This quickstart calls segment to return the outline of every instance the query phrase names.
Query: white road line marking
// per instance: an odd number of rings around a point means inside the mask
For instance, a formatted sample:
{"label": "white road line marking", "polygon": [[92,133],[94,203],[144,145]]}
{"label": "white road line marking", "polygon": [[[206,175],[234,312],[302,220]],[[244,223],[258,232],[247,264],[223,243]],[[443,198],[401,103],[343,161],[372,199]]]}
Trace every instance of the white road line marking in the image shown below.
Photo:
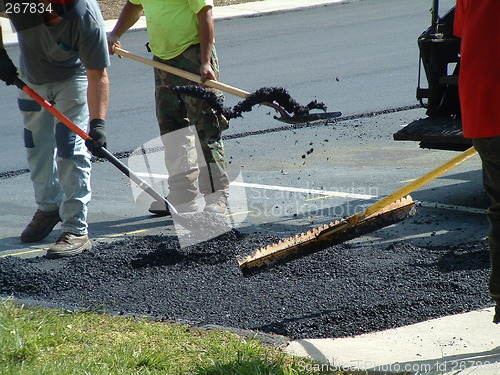
{"label": "white road line marking", "polygon": [[[272,190],[299,193],[319,195],[324,198],[333,197],[338,197],[369,200],[379,198],[373,195],[350,193],[325,190],[299,188],[260,184],[233,181],[230,185],[241,187]],[[486,210],[484,209],[464,206],[452,205],[434,202],[421,202],[420,200],[419,204],[424,207],[435,208],[440,208],[476,214],[485,214]],[[141,176],[163,179],[168,177],[167,175],[146,173],[136,173]],[[310,198],[305,201],[308,201],[322,198]]]}
{"label": "white road line marking", "polygon": [[[360,199],[372,199],[377,197],[373,195],[351,193],[332,191],[325,190],[311,189],[289,187],[270,185],[258,184],[234,181],[229,184],[233,186],[261,189],[280,191],[292,192],[299,193],[312,194],[324,196],[351,198]],[[137,172],[135,173],[139,176],[160,179],[167,179],[169,175],[151,173]]]}
{"label": "white road line marking", "polygon": [[137,172],[135,174],[143,178],[148,178],[163,179],[167,179],[168,177],[168,175],[155,173]]}
{"label": "white road line marking", "polygon": [[265,189],[270,190],[291,192],[300,193],[321,195],[360,199],[372,199],[377,197],[373,195],[360,194],[341,192],[324,190],[312,189],[299,188],[270,185],[258,184],[242,182],[232,182],[231,185],[235,186],[252,188],[259,189]]}

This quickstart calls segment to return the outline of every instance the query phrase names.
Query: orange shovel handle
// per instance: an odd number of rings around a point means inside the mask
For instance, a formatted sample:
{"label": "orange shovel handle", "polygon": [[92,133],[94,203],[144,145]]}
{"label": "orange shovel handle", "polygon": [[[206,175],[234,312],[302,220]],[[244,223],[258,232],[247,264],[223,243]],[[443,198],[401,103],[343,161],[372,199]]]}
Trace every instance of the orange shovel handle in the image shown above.
{"label": "orange shovel handle", "polygon": [[[49,102],[38,94],[19,78],[16,78],[13,83],[20,89],[27,94],[60,121],[84,140],[92,139],[88,134],[81,129],[67,117],[59,111]],[[101,147],[101,151],[105,156],[105,158],[109,161],[133,181],[143,190],[158,201],[164,201],[168,206],[173,216],[174,215],[179,216],[177,210],[169,201],[150,186],[147,182],[137,175],[105,148]]]}
{"label": "orange shovel handle", "polygon": [[83,139],[86,140],[91,137],[81,129],[68,118],[54,107],[52,104],[38,94],[31,88],[20,79],[16,78],[13,83],[20,89],[30,96],[34,100],[38,103],[69,128],[75,133]]}

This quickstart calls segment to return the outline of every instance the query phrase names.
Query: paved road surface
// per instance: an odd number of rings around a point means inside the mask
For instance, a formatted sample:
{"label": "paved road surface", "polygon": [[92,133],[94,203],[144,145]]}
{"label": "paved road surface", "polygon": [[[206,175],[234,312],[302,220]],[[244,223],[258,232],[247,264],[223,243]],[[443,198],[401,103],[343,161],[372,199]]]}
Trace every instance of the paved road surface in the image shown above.
{"label": "paved road surface", "polygon": [[[409,0],[373,0],[334,5],[295,12],[240,19],[220,21],[216,23],[217,45],[222,71],[222,81],[250,92],[265,86],[284,86],[298,102],[305,104],[314,99],[325,102],[331,111],[340,110],[345,115],[362,114],[385,109],[416,104],[415,89],[417,82],[418,62],[417,37],[430,23],[429,5]],[[109,149],[115,152],[133,149],[141,143],[156,137],[157,130],[154,112],[151,68],[129,60],[120,60],[114,57],[109,72],[111,79],[111,98],[108,125],[110,140]],[[0,110],[2,114],[1,141],[12,147],[0,147],[1,172],[25,167],[23,148],[19,146],[20,121],[15,100],[16,88],[0,85]],[[282,124],[273,120],[269,108],[256,108],[243,119],[234,120],[226,134],[274,127]],[[148,56],[144,46],[148,39],[146,32],[130,32],[123,37],[124,48],[141,55]],[[227,95],[227,105],[233,105],[241,99]],[[8,49],[13,59],[17,60],[18,50],[14,47]],[[441,8],[445,10],[450,0],[442,2]]]}
{"label": "paved road surface", "polygon": [[[226,148],[232,168],[239,179],[233,186],[233,220],[240,221],[241,230],[270,230],[286,235],[351,213],[455,156],[455,152],[421,150],[416,143],[394,142],[391,135],[405,124],[425,115],[421,108],[398,111],[371,117],[373,113],[417,104],[414,95],[417,80],[418,58],[416,38],[427,27],[430,17],[427,5],[407,0],[378,0],[349,3],[275,15],[217,22],[217,42],[224,82],[249,91],[266,86],[284,86],[301,104],[316,99],[326,102],[330,110],[340,110],[346,115],[360,115],[355,119],[284,131],[272,131],[283,124],[273,119],[271,111],[261,106],[232,123],[227,133]],[[488,205],[480,183],[479,162],[476,158],[413,194],[422,204],[418,217],[357,241],[396,241],[406,237],[424,244],[434,244],[476,240],[484,237],[486,222],[483,209]],[[21,129],[19,115],[15,106],[16,88],[0,86],[0,109],[2,116],[0,144],[1,171],[4,177],[0,181],[0,250],[3,254],[30,251],[28,255],[37,255],[57,237],[57,230],[42,244],[28,249],[16,239],[34,211],[30,181],[27,174],[7,178],[5,173],[26,168],[19,136]],[[152,96],[152,73],[149,67],[131,61],[114,59],[110,70],[112,89],[109,116],[109,149],[114,152],[130,151],[157,137]],[[143,196],[139,206],[135,205],[129,182],[110,163],[95,163],[93,177],[94,197],[90,207],[90,233],[95,238],[133,232],[144,234],[170,232],[169,220],[153,218],[147,214]],[[124,48],[146,56],[143,45],[147,38],[145,32],[130,32],[123,38]],[[141,161],[124,159],[135,171],[142,172]],[[266,129],[271,131],[248,136],[241,133]],[[234,105],[238,99],[228,97],[226,105]],[[13,46],[8,52],[15,57],[18,50]],[[161,152],[149,156],[161,159]]]}

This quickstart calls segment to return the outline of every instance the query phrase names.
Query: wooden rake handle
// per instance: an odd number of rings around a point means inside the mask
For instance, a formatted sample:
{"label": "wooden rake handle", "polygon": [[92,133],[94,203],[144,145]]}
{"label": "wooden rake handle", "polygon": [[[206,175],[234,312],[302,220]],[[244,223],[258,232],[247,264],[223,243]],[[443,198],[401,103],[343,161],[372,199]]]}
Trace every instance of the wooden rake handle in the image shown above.
{"label": "wooden rake handle", "polygon": [[[115,46],[114,51],[117,55],[126,57],[164,71],[195,82],[201,84],[202,81],[200,76],[190,72],[156,61],[136,55],[128,51]],[[242,90],[214,80],[207,79],[203,84],[207,86],[245,99],[250,93]]]}
{"label": "wooden rake handle", "polygon": [[[200,76],[190,72],[156,61],[136,55],[119,47],[114,47],[114,51],[117,55],[126,57],[164,71],[192,81],[199,84],[202,83]],[[202,84],[205,86],[216,89],[229,94],[245,99],[251,93],[218,81],[208,79]],[[262,102],[261,104],[272,108],[278,112],[282,117],[274,117],[278,120],[290,123],[294,123],[307,122],[304,120],[295,118],[282,107],[278,104],[273,102]],[[333,116],[337,117],[337,113]]]}

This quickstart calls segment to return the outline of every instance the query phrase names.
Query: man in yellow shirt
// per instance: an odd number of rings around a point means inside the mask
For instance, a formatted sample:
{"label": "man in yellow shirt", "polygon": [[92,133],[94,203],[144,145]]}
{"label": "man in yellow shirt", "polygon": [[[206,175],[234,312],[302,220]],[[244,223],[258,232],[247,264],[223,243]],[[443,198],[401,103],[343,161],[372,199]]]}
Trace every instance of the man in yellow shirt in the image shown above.
{"label": "man in yellow shirt", "polygon": [[[215,113],[204,101],[181,95],[181,105],[177,94],[170,88],[174,86],[192,84],[192,82],[155,68],[155,85],[156,113],[163,142],[165,146],[165,160],[168,173],[169,200],[179,212],[188,212],[198,210],[196,199],[199,190],[203,195],[206,203],[204,210],[209,212],[224,213],[227,207],[229,182],[227,174],[227,167],[221,133],[229,125],[224,117]],[[146,16],[148,33],[150,40],[149,47],[154,55],[154,60],[200,75],[203,79],[217,80],[219,76],[218,62],[214,45],[214,23],[212,14],[213,0],[128,0],[124,6],[115,27],[108,37],[110,54],[115,46],[120,46],[120,37],[139,19],[143,12]],[[163,202],[153,202],[149,212],[157,214],[168,214],[168,209]],[[197,155],[195,143],[195,135],[189,132],[189,125],[194,125],[200,142],[203,155]],[[207,167],[199,167],[199,160],[203,156]]]}

